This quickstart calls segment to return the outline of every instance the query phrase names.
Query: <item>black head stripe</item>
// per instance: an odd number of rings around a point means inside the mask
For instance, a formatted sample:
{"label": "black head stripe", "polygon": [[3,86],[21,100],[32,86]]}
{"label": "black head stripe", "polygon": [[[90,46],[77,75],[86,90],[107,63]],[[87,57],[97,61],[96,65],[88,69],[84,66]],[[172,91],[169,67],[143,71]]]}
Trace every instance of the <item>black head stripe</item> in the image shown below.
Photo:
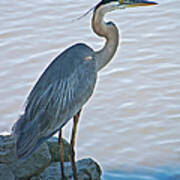
{"label": "black head stripe", "polygon": [[119,1],[117,0],[102,0],[101,3],[104,4],[109,3],[115,1]]}
{"label": "black head stripe", "polygon": [[108,4],[109,3],[119,1],[117,0],[103,0],[99,3],[98,3],[95,9],[99,8],[101,5]]}

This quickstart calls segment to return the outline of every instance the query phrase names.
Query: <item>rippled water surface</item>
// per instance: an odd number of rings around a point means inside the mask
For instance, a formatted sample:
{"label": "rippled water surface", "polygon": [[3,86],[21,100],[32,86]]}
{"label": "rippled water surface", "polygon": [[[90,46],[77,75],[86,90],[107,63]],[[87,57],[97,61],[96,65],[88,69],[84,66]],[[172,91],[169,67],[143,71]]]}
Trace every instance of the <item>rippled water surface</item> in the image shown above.
{"label": "rippled water surface", "polygon": [[[96,158],[105,170],[118,171],[132,171],[138,167],[155,168],[178,164],[180,160],[180,43],[180,2],[176,0],[159,1],[159,6],[136,8],[128,9],[114,12],[106,16],[106,20],[113,20],[120,29],[121,39],[121,44],[113,60],[104,70],[99,73],[99,77],[95,92],[93,96],[84,109],[79,127],[77,147],[78,157],[90,156]],[[95,49],[101,48],[104,42],[93,33],[90,26],[90,22],[91,14],[78,21],[72,21],[98,2],[97,0],[85,1],[81,0],[77,1],[59,1],[47,0],[41,1],[29,0],[23,1],[13,0],[9,1],[1,0],[0,5],[0,100],[0,132],[9,131],[23,109],[23,104],[32,86],[45,68],[51,61],[55,57],[66,48],[77,42],[85,42]],[[109,172],[105,174],[107,180],[111,177],[115,179],[120,177],[118,172],[113,175]],[[71,124],[68,124],[63,134],[68,137]],[[141,179],[132,174],[131,179]],[[146,176],[148,180],[153,178],[153,176]]]}

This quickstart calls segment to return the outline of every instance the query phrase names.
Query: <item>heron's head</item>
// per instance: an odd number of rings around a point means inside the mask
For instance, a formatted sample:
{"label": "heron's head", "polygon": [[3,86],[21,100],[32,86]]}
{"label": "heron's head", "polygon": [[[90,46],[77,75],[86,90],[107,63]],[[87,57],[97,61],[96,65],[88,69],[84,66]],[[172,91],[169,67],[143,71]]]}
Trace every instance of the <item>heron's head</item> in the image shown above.
{"label": "heron's head", "polygon": [[133,7],[143,6],[147,6],[156,5],[157,3],[152,1],[144,0],[103,0],[97,5],[96,10],[99,7],[106,7],[107,11],[111,11],[117,9],[123,9]]}

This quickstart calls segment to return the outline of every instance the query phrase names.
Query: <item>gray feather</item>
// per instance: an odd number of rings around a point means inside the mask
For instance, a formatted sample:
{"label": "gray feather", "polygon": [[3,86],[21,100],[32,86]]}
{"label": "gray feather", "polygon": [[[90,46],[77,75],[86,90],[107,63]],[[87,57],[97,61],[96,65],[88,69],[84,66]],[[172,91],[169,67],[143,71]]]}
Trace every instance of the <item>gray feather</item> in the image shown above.
{"label": "gray feather", "polygon": [[17,138],[17,156],[23,158],[29,156],[32,152],[38,148],[41,143],[51,136],[66,124],[82,107],[87,101],[91,95],[92,95],[96,80],[96,64],[95,59],[88,61],[85,59],[88,55],[93,57],[93,52],[90,48],[83,44],[76,44],[64,52],[53,61],[48,67],[42,75],[30,93],[27,100],[25,109],[24,113],[17,122],[13,129],[14,133]]}

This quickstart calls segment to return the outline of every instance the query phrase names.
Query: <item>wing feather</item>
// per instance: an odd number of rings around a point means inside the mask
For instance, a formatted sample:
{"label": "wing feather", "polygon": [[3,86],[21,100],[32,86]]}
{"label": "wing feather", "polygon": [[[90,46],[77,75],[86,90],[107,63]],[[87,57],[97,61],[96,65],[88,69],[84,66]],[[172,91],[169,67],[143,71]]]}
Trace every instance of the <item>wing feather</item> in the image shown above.
{"label": "wing feather", "polygon": [[96,65],[95,61],[89,62],[85,61],[85,56],[93,56],[91,49],[84,45],[80,44],[72,47],[55,59],[46,70],[40,78],[31,92],[27,100],[24,114],[20,118],[14,127],[14,133],[17,137],[17,153],[19,157],[25,157],[31,154],[38,146],[62,127],[66,124],[68,120],[74,116],[82,107],[86,102],[92,94],[96,80]]}

